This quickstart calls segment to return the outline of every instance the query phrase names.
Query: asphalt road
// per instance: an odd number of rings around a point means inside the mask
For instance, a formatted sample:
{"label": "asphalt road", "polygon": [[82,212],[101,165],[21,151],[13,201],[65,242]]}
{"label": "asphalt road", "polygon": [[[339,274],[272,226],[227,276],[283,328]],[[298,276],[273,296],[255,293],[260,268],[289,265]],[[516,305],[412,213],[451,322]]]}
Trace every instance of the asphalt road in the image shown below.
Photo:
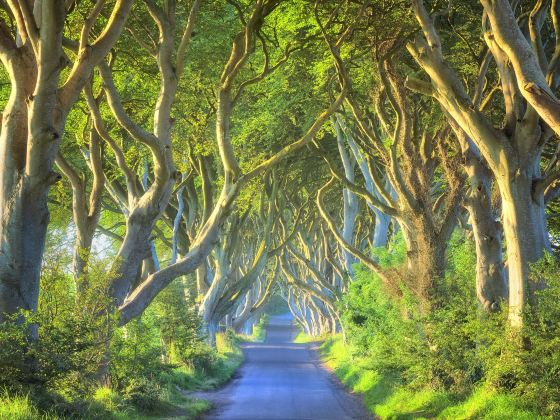
{"label": "asphalt road", "polygon": [[245,361],[234,380],[223,389],[205,397],[210,397],[216,407],[206,419],[243,420],[264,420],[271,419],[294,420],[322,420],[367,419],[371,418],[357,397],[347,393],[330,373],[322,368],[315,352],[306,344],[293,344],[292,340],[296,332],[290,315],[272,316],[267,329],[266,341],[262,343],[251,343],[243,345]]}

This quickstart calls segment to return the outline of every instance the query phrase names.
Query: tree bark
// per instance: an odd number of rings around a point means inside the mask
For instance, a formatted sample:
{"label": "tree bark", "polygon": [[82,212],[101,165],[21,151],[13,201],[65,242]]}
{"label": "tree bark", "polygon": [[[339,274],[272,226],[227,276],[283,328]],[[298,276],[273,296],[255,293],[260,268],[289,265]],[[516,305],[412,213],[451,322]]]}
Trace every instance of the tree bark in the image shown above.
{"label": "tree bark", "polygon": [[[544,254],[545,250],[550,250],[550,243],[548,234],[543,196],[534,198],[533,193],[534,171],[539,169],[533,166],[532,170],[515,173],[512,178],[499,180],[502,203],[502,209],[504,233],[507,243],[507,265],[509,284],[509,311],[508,318],[511,326],[521,326],[523,322],[523,313],[525,306],[535,289],[536,285],[529,285],[529,268],[530,264],[539,260]],[[538,165],[538,161],[534,164]]]}
{"label": "tree bark", "polygon": [[469,190],[464,200],[465,206],[469,213],[469,219],[472,229],[476,250],[477,263],[476,270],[476,286],[477,296],[482,307],[488,312],[498,311],[500,302],[507,300],[507,283],[504,268],[502,245],[502,231],[501,224],[495,220],[491,192],[491,174],[477,148],[456,123],[450,120],[463,151],[464,165],[468,178]]}
{"label": "tree bark", "polygon": [[[27,226],[23,211],[29,204],[29,198],[23,191],[25,172],[28,129],[28,108],[25,100],[32,95],[36,70],[29,48],[22,47],[19,53],[13,53],[5,64],[10,76],[12,84],[10,97],[2,115],[2,126],[0,134],[0,164],[2,168],[0,172],[0,208],[1,214],[0,223],[0,323],[6,315],[16,314],[20,309],[29,310],[36,310],[38,291],[38,276],[24,276],[25,247],[36,245],[41,239],[41,234],[35,235],[31,232],[27,233],[31,226]],[[28,261],[27,266],[40,265],[40,261]],[[35,241],[27,244],[25,238],[34,237]],[[25,67],[27,71],[20,70]]]}
{"label": "tree bark", "polygon": [[405,241],[407,244],[407,278],[412,280],[409,283],[405,278],[405,282],[419,300],[420,309],[422,315],[426,315],[435,307],[439,306],[438,297],[438,289],[441,279],[445,277],[447,243],[451,235],[451,232],[443,237],[434,236],[432,232],[422,222],[421,217],[409,223],[401,223],[402,228]]}
{"label": "tree bark", "polygon": [[[359,210],[357,196],[347,188],[343,188],[343,220],[342,237],[347,243],[352,244],[354,240],[354,233],[357,215]],[[343,131],[337,119],[333,118],[332,122],[335,128],[338,149],[343,165],[344,172],[346,177],[350,182],[354,182],[354,163],[346,149],[345,144]],[[346,271],[353,279],[354,273],[352,266],[356,261],[352,254],[343,248],[343,260]]]}
{"label": "tree bark", "polygon": [[[346,138],[365,182],[365,189],[371,194],[377,197],[380,201],[385,202],[375,187],[370,169],[364,155],[346,128]],[[382,247],[387,246],[389,228],[391,221],[391,217],[368,202],[368,206],[375,216],[375,222],[372,243],[373,248]],[[394,196],[394,189],[392,188],[388,179],[386,179],[385,184],[386,189]]]}

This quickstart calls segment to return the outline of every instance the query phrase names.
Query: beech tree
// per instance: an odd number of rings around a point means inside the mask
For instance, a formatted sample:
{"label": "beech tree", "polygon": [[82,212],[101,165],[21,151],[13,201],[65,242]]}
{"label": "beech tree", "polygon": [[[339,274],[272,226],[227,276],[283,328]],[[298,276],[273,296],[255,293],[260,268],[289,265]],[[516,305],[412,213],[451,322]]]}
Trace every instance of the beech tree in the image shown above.
{"label": "beech tree", "polygon": [[[550,246],[545,215],[544,192],[558,176],[553,167],[542,173],[540,165],[543,146],[551,139],[554,129],[550,119],[541,116],[543,105],[536,106],[535,95],[527,92],[532,89],[530,82],[519,73],[520,60],[529,64],[534,55],[529,44],[524,40],[526,56],[521,60],[518,49],[512,49],[519,37],[506,41],[503,37],[503,27],[498,24],[510,8],[506,1],[501,4],[485,2],[485,17],[483,21],[484,39],[498,71],[504,105],[503,126],[497,128],[488,117],[480,111],[458,76],[444,58],[441,41],[433,21],[421,1],[414,1],[413,10],[423,33],[406,46],[419,65],[428,75],[430,93],[477,146],[493,174],[500,192],[504,235],[507,243],[510,320],[512,325],[519,326],[522,322],[521,314],[530,293],[528,289],[529,264],[538,260]],[[533,45],[539,46],[542,21],[536,17],[543,11],[541,1],[531,13]],[[548,83],[553,83],[555,72],[554,68]],[[482,78],[487,71],[488,65],[482,68]],[[516,22],[513,32],[519,31]],[[541,92],[550,92],[549,86]],[[507,65],[510,60],[513,66]]]}
{"label": "beech tree", "polygon": [[84,157],[88,160],[87,165],[91,170],[92,174],[91,189],[88,198],[86,177],[81,175],[77,169],[59,152],[55,162],[70,183],[72,190],[72,211],[76,229],[76,239],[74,247],[73,266],[73,274],[78,284],[79,295],[87,285],[86,274],[94,236],[97,228],[102,208],[102,196],[105,185],[105,175],[103,169],[103,156],[102,139],[94,128],[90,128],[89,132],[88,147]]}
{"label": "beech tree", "polygon": [[[357,191],[373,206],[395,218],[402,229],[408,251],[407,257],[410,274],[411,288],[422,301],[429,306],[429,302],[436,296],[437,279],[442,277],[445,269],[445,250],[449,239],[456,225],[462,193],[463,178],[446,152],[450,132],[444,128],[432,133],[414,126],[414,119],[419,117],[420,107],[415,109],[407,96],[402,79],[386,60],[379,69],[383,86],[387,96],[388,103],[397,115],[394,125],[384,111],[383,94],[376,103],[376,115],[379,119],[381,127],[379,131],[370,128],[362,117],[362,111],[353,100],[349,99],[356,119],[371,146],[380,154],[386,172],[396,192],[396,199],[391,198],[391,192],[378,174],[374,175],[373,181],[379,189],[383,202],[365,189],[357,186],[331,166],[334,176],[342,181],[344,185]],[[388,282],[393,282],[372,259],[360,253],[363,260]],[[436,169],[439,165],[445,176],[447,191],[439,190],[435,179]],[[391,139],[391,147],[386,151],[383,139],[384,135]],[[341,238],[340,243],[350,250],[354,247]],[[329,218],[327,211],[322,211],[323,217]],[[317,202],[321,207],[322,191]],[[348,78],[348,73],[343,73],[341,77]],[[393,285],[394,290],[398,290],[398,285]]]}
{"label": "beech tree", "polygon": [[[84,20],[80,19],[76,2],[44,1],[37,2],[15,1],[2,4],[3,13],[10,18],[10,23],[3,17],[1,21],[0,58],[10,78],[11,88],[10,98],[3,111],[0,160],[2,167],[0,182],[0,207],[2,211],[2,221],[0,225],[0,319],[21,309],[34,311],[37,307],[41,263],[49,217],[47,198],[50,187],[60,180],[60,175],[52,170],[64,131],[67,116],[95,67],[105,56],[115,43],[125,23],[133,0],[121,0],[109,9],[102,0],[84,11]],[[79,35],[78,39],[69,39],[64,36],[66,28]]]}

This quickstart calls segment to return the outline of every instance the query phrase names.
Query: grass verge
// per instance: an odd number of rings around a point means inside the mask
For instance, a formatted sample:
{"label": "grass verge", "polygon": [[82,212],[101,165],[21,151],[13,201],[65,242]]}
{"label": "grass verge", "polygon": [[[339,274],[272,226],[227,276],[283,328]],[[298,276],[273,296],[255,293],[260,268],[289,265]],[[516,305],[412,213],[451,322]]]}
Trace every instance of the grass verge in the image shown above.
{"label": "grass verge", "polygon": [[[204,366],[198,366],[190,368],[182,366],[162,373],[150,383],[141,384],[136,394],[126,398],[108,387],[99,387],[87,401],[68,401],[57,395],[32,396],[28,394],[16,394],[0,390],[0,420],[51,420],[81,418],[93,419],[138,420],[179,418],[184,419],[196,419],[211,408],[211,404],[207,401],[189,396],[190,392],[201,390],[212,390],[226,383],[233,375],[243,361],[243,355],[239,345],[242,339],[231,333],[224,333],[217,336],[216,344],[217,350],[211,361]],[[56,407],[50,401],[57,401]]]}
{"label": "grass verge", "polygon": [[497,420],[506,419],[533,420],[545,418],[532,411],[518,399],[509,395],[500,394],[482,385],[466,396],[459,396],[430,389],[413,389],[405,385],[396,374],[376,371],[373,361],[352,356],[340,337],[333,337],[325,340],[320,349],[321,358],[326,364],[351,391],[362,395],[365,404],[371,413],[382,419],[405,419],[420,418],[451,419],[455,420],[484,418]]}
{"label": "grass verge", "polygon": [[297,344],[304,344],[325,341],[330,336],[312,336],[307,334],[302,330],[301,329],[294,339],[293,342]]}

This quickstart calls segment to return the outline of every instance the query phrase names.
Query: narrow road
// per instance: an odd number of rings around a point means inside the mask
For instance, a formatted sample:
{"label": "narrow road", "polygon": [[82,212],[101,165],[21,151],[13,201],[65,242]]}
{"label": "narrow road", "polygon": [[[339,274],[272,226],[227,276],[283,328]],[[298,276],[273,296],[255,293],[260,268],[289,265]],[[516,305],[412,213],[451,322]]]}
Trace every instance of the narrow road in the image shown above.
{"label": "narrow road", "polygon": [[243,420],[266,420],[271,419],[294,420],[322,420],[367,419],[371,418],[357,398],[347,393],[327,371],[322,368],[314,351],[310,349],[310,345],[291,343],[297,331],[290,314],[271,317],[267,330],[265,343],[249,343],[243,345],[245,360],[236,378],[227,387],[208,396],[217,406],[206,419]]}

